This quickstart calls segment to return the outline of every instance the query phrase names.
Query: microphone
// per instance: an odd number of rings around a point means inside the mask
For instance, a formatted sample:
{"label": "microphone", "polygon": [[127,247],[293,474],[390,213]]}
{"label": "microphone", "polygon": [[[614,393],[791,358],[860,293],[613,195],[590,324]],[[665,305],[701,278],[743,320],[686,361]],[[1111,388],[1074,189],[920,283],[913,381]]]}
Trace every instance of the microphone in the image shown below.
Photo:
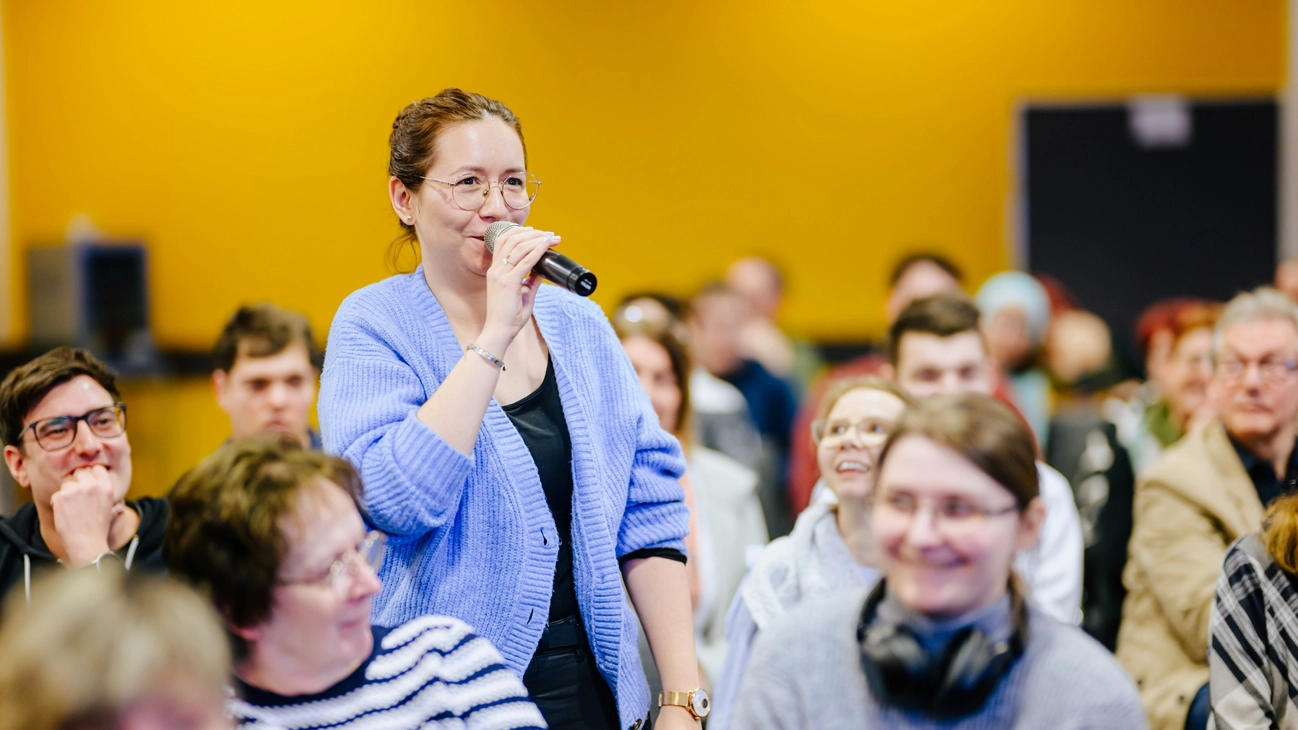
{"label": "microphone", "polygon": [[[597,279],[594,274],[571,259],[551,249],[545,252],[531,272],[547,280],[583,297],[591,295],[596,289]],[[520,225],[506,221],[498,221],[489,225],[484,236],[485,243],[488,250],[494,253],[495,239],[505,230]]]}

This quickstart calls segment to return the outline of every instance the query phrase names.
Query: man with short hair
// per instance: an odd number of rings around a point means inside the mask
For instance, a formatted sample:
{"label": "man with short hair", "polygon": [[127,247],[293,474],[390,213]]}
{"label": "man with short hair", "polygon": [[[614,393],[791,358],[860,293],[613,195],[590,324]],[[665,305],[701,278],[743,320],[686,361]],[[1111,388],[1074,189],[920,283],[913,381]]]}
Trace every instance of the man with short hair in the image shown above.
{"label": "man with short hair", "polygon": [[433,615],[416,617],[397,627],[371,626],[371,603],[383,586],[379,578],[386,536],[368,529],[360,510],[363,487],[356,471],[346,460],[303,449],[289,438],[280,440],[252,439],[227,443],[185,475],[172,493],[173,517],[166,530],[166,560],[172,576],[189,583],[211,599],[223,621],[234,652],[235,696],[230,697],[227,710],[241,728],[291,730],[342,726],[396,728],[450,727],[486,730],[538,730],[546,725],[518,676],[508,669],[496,648],[457,618]]}
{"label": "man with short hair", "polygon": [[1215,588],[1227,549],[1235,540],[1260,528],[1266,504],[1298,487],[1298,306],[1274,289],[1264,287],[1235,297],[1223,310],[1212,334],[1213,375],[1207,391],[1218,418],[1180,438],[1137,480],[1134,504],[1134,522],[1124,580],[1127,590],[1116,655],[1138,683],[1152,730],[1204,729],[1209,711],[1207,647]]}
{"label": "man with short hair", "polygon": [[778,325],[778,317],[785,298],[785,275],[773,262],[759,256],[746,256],[735,261],[726,270],[725,281],[728,287],[747,302],[749,317],[739,332],[741,348],[747,356],[757,361],[773,374],[786,380],[801,394],[805,393],[812,380],[824,365],[815,344],[787,333]]}
{"label": "man with short hair", "polygon": [[[914,397],[968,393],[995,395],[995,369],[979,328],[979,311],[972,301],[963,295],[942,294],[913,302],[903,309],[890,329],[888,345],[890,364],[883,370]],[[1079,517],[1068,480],[1041,461],[1037,461],[1041,494],[1047,512],[1037,547],[1020,553],[1015,562],[1016,571],[1029,583],[1030,598],[1047,613],[1060,621],[1077,624],[1081,618],[1083,544]]]}
{"label": "man with short hair", "polygon": [[11,371],[0,384],[0,430],[7,468],[18,485],[32,492],[32,501],[0,523],[0,593],[21,581],[29,599],[32,574],[60,565],[76,568],[118,561],[127,569],[163,570],[161,544],[169,507],[164,499],[144,498],[128,502],[125,498],[131,482],[131,453],[126,431],[126,410],[118,391],[114,373],[83,349],[59,347]]}
{"label": "man with short hair", "polygon": [[[878,375],[887,362],[887,357],[880,352],[872,351],[836,367],[813,388],[800,407],[792,429],[787,489],[792,513],[796,516],[806,507],[820,476],[811,435],[811,425],[821,399],[834,382],[869,375]],[[940,254],[929,252],[917,252],[906,255],[893,266],[888,279],[888,290],[884,308],[887,323],[890,327],[903,309],[913,301],[940,293],[960,291],[964,275],[956,264]]]}
{"label": "man with short hair", "polygon": [[321,449],[320,436],[310,427],[309,414],[318,383],[320,355],[305,315],[268,303],[241,307],[225,325],[214,350],[215,369],[212,375],[212,382],[218,404],[230,419],[232,440],[264,433],[286,433],[310,448]]}

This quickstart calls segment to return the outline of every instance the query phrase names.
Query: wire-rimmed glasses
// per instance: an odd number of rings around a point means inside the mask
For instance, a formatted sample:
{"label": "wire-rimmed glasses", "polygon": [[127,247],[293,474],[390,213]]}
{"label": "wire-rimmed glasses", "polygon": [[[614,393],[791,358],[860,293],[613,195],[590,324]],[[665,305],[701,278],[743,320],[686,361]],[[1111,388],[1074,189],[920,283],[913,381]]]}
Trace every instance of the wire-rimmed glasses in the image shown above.
{"label": "wire-rimmed glasses", "polygon": [[368,532],[358,545],[342,557],[332,563],[328,571],[317,576],[298,579],[278,581],[282,585],[320,585],[327,584],[340,597],[346,596],[349,585],[344,577],[356,577],[363,569],[376,574],[381,567],[386,551],[386,535],[378,530]]}
{"label": "wire-rimmed glasses", "polygon": [[510,174],[498,181],[488,181],[477,175],[469,175],[454,181],[447,181],[425,176],[423,179],[450,187],[453,200],[458,207],[467,211],[477,211],[484,205],[493,187],[499,187],[504,202],[508,207],[518,210],[527,208],[538,194],[541,183],[532,173],[519,172]]}
{"label": "wire-rimmed glasses", "polygon": [[21,442],[27,431],[31,431],[37,443],[43,450],[53,451],[68,447],[75,441],[80,422],[84,421],[93,434],[102,439],[113,438],[124,434],[126,426],[126,405],[119,402],[109,406],[96,409],[79,416],[57,416],[33,422],[19,433],[17,441]]}

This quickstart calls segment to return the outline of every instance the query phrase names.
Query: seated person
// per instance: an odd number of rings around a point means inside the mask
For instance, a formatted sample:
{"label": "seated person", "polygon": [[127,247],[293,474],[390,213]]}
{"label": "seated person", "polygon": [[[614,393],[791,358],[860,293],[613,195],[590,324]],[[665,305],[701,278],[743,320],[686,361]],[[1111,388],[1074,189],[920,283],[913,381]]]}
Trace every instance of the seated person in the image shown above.
{"label": "seated person", "polygon": [[872,586],[805,603],[783,616],[758,637],[740,695],[735,726],[749,730],[812,728],[819,730],[937,728],[1012,728],[1016,730],[1144,729],[1146,723],[1135,687],[1110,653],[1076,627],[1058,622],[1026,603],[1013,574],[1013,555],[1036,542],[1045,512],[1038,491],[1034,441],[1024,422],[1005,405],[981,394],[931,397],[908,410],[882,449],[869,529],[884,578]]}
{"label": "seated person", "polygon": [[102,571],[64,571],[48,575],[35,582],[31,607],[17,591],[6,600],[0,644],[0,730],[216,730],[230,727],[224,711],[224,688],[230,667],[229,649],[217,616],[206,602],[186,588],[156,576],[109,570]]}
{"label": "seated person", "polygon": [[125,499],[131,483],[131,455],[126,429],[126,406],[121,401],[114,373],[85,350],[60,346],[11,371],[0,384],[0,434],[9,473],[20,487],[31,490],[32,500],[0,523],[0,593],[21,582],[28,598],[34,573],[60,565],[75,568],[118,561],[128,570],[138,567],[163,571],[162,540],[168,513],[167,500],[147,497],[131,501]]}
{"label": "seated person", "polygon": [[1229,548],[1217,582],[1210,624],[1209,652],[1211,723],[1220,730],[1239,730],[1245,728],[1298,728],[1298,673],[1298,596],[1293,587],[1298,578],[1298,495],[1290,495],[1273,501],[1261,531],[1241,538]]}
{"label": "seated person", "polygon": [[267,432],[287,433],[308,448],[321,449],[320,435],[310,427],[309,414],[316,393],[321,355],[304,315],[269,303],[240,307],[227,323],[214,349],[215,369],[211,376],[217,403],[230,419],[232,440]]}
{"label": "seated person", "polygon": [[[996,370],[979,327],[979,311],[969,299],[960,294],[943,294],[910,303],[889,329],[890,364],[885,370],[914,398],[965,393],[993,395],[993,380]],[[1026,582],[1030,600],[1055,619],[1076,625],[1081,619],[1083,547],[1080,520],[1069,482],[1055,470],[1038,460],[1040,494],[1046,513],[1038,546],[1019,552],[1015,567]]]}
{"label": "seated person", "polygon": [[[887,362],[886,356],[878,351],[870,351],[834,368],[814,387],[803,401],[796,415],[791,440],[787,491],[794,516],[806,508],[819,477],[815,449],[810,440],[810,425],[818,405],[827,390],[834,382],[870,375],[878,375]],[[889,327],[905,307],[913,301],[942,293],[962,290],[963,273],[955,263],[940,254],[929,252],[915,252],[905,256],[894,265],[887,281],[887,294],[884,310],[886,321]]]}
{"label": "seated person", "polygon": [[733,723],[739,691],[754,639],[781,616],[801,603],[834,593],[871,584],[879,578],[868,522],[878,454],[886,437],[911,401],[893,382],[870,376],[836,382],[822,400],[812,429],[823,481],[830,493],[812,504],[800,515],[790,535],[775,540],[761,554],[741,586],[727,615],[727,655],[717,683],[709,730],[722,730],[744,727]]}
{"label": "seated person", "polygon": [[423,616],[391,629],[370,626],[371,600],[382,588],[376,573],[383,557],[385,535],[367,531],[359,509],[361,490],[360,478],[347,461],[301,449],[295,442],[252,439],[226,444],[187,474],[172,493],[173,517],[166,534],[167,563],[172,575],[187,581],[213,599],[234,648],[236,692],[227,709],[242,727],[307,728],[338,725],[383,713],[378,726],[395,730],[440,725],[493,729],[546,727],[518,677],[507,669],[495,648],[461,621],[445,616]]}
{"label": "seated person", "polygon": [[[717,678],[726,654],[725,616],[748,567],[748,554],[768,544],[766,525],[756,491],[757,473],[723,454],[695,442],[689,402],[691,365],[685,348],[671,327],[615,318],[615,330],[663,428],[681,441],[688,468],[680,480],[691,515],[690,532],[686,537],[692,608],[694,612],[696,654],[708,686]],[[657,673],[646,643],[642,643],[642,658],[651,686],[650,697],[658,696]]]}
{"label": "seated person", "polygon": [[1208,392],[1218,418],[1184,436],[1136,481],[1132,536],[1123,580],[1127,590],[1117,644],[1117,657],[1137,681],[1153,730],[1203,730],[1209,713],[1208,668],[1209,619],[1214,590],[1229,544],[1261,527],[1265,506],[1298,484],[1298,456],[1295,452],[1298,412],[1298,307],[1272,288],[1241,294],[1227,304],[1214,330],[1213,379]]}
{"label": "seated person", "polygon": [[747,305],[741,297],[722,284],[714,283],[704,287],[692,300],[686,322],[690,333],[690,346],[692,357],[710,373],[737,388],[742,393],[761,438],[762,452],[760,463],[754,465],[759,475],[759,492],[769,534],[774,537],[787,534],[792,525],[785,486],[790,431],[797,407],[795,396],[788,383],[772,374],[757,361],[744,357],[740,344],[739,332],[746,318]]}

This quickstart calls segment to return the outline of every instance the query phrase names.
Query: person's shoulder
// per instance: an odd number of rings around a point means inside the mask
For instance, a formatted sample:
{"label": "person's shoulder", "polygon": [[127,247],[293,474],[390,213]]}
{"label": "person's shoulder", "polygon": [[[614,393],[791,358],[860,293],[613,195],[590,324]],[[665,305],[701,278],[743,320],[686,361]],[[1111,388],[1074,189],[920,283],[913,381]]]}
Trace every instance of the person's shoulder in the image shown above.
{"label": "person's shoulder", "polygon": [[761,630],[758,640],[772,646],[788,648],[794,646],[807,647],[817,645],[825,646],[854,643],[856,630],[869,588],[856,588],[810,599],[792,607]]}
{"label": "person's shoulder", "polygon": [[417,644],[437,653],[446,654],[452,653],[478,637],[471,626],[458,618],[442,615],[427,615],[418,617],[400,625],[384,629],[376,628],[376,637],[380,644],[380,653],[388,653],[413,644]]}
{"label": "person's shoulder", "polygon": [[416,273],[407,273],[394,275],[362,287],[347,295],[337,309],[334,319],[334,326],[354,321],[368,321],[374,317],[393,313],[406,298],[405,293]]}
{"label": "person's shoulder", "polygon": [[1224,427],[1218,422],[1213,422],[1195,429],[1170,446],[1164,449],[1157,460],[1139,478],[1140,482],[1157,481],[1179,481],[1187,477],[1212,479],[1216,470],[1212,465],[1212,451],[1215,441],[1222,440],[1229,449]]}
{"label": "person's shoulder", "polygon": [[1066,687],[1080,693],[1098,697],[1108,692],[1123,696],[1136,696],[1134,684],[1129,675],[1110,651],[1078,627],[1062,623],[1035,608],[1030,613],[1028,629],[1028,643],[1035,658],[1029,673],[1031,681],[1056,691],[1066,691]]}
{"label": "person's shoulder", "polygon": [[544,307],[556,307],[562,311],[568,316],[580,319],[587,319],[607,324],[607,317],[599,305],[587,297],[583,297],[557,285],[547,284],[542,285],[537,292],[537,305]]}
{"label": "person's shoulder", "polygon": [[1072,496],[1072,491],[1068,481],[1061,473],[1044,462],[1038,461],[1037,466],[1039,481],[1039,490],[1043,498],[1049,501],[1065,495],[1071,502]]}

